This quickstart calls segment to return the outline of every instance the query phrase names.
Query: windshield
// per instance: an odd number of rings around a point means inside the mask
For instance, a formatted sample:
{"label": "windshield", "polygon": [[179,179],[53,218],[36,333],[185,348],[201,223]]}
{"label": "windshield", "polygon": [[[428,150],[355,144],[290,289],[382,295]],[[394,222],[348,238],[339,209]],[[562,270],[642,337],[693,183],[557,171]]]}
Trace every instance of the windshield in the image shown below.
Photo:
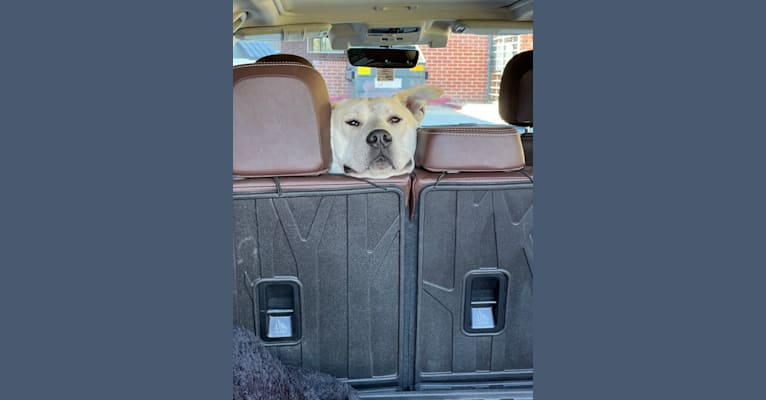
{"label": "windshield", "polygon": [[398,91],[424,83],[437,86],[444,90],[442,97],[429,103],[422,126],[459,125],[507,125],[498,114],[497,98],[503,69],[508,61],[517,53],[533,49],[533,34],[517,35],[492,35],[452,34],[445,48],[431,48],[427,46],[417,46],[421,53],[418,65],[410,69],[397,69],[354,67],[349,64],[344,51],[332,49],[329,39],[317,37],[301,41],[281,41],[278,36],[261,36],[243,40],[235,40],[233,48],[233,65],[251,63],[264,56],[279,53],[295,54],[307,58],[325,79],[331,101],[357,97],[389,96]]}

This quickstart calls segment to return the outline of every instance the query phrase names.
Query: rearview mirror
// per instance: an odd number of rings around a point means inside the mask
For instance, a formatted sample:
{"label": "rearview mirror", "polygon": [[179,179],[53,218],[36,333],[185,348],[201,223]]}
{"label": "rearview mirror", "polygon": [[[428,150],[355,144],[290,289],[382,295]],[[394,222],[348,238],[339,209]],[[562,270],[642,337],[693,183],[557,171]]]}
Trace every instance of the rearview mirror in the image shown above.
{"label": "rearview mirror", "polygon": [[365,48],[350,48],[346,51],[350,65],[357,66],[391,68],[412,68],[417,65],[419,54],[418,50],[412,49]]}

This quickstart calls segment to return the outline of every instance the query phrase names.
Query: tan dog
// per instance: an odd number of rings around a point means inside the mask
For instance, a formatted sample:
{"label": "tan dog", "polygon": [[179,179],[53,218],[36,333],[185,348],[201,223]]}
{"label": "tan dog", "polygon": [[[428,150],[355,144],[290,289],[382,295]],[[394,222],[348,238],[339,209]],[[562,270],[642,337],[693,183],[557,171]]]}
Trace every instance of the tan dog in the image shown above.
{"label": "tan dog", "polygon": [[355,177],[379,179],[408,173],[413,170],[417,135],[416,131],[424,117],[426,101],[440,98],[443,91],[437,87],[426,85],[422,85],[398,92],[393,97],[357,98],[343,100],[333,105],[331,123],[331,138],[333,157],[330,173],[344,173]]}

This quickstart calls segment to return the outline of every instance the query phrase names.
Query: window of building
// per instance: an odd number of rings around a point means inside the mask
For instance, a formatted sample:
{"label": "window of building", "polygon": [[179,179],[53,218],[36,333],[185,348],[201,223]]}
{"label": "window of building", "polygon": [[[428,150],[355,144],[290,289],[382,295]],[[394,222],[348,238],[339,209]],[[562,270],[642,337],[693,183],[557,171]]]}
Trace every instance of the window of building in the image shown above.
{"label": "window of building", "polygon": [[494,68],[496,72],[502,72],[507,62],[514,56],[520,52],[519,35],[502,35],[500,36],[494,36],[493,39],[494,55],[495,59]]}

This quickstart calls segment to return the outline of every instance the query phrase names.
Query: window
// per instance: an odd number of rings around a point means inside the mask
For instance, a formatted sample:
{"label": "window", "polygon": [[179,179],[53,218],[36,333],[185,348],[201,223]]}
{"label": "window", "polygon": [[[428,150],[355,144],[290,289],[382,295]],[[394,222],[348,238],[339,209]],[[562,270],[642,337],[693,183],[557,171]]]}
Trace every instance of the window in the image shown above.
{"label": "window", "polygon": [[502,35],[492,37],[493,54],[495,58],[494,69],[497,72],[503,73],[502,72],[506,64],[512,57],[520,52],[519,39],[519,35]]}
{"label": "window", "polygon": [[282,52],[282,43],[280,35],[263,35],[254,40],[233,40],[233,65],[252,63],[258,59],[267,55],[274,54]]}
{"label": "window", "polygon": [[331,101],[338,101],[344,98],[390,96],[401,90],[425,83],[441,88],[444,92],[441,98],[428,104],[422,126],[457,125],[508,125],[499,116],[497,100],[500,80],[506,63],[519,52],[532,49],[532,34],[518,35],[494,35],[452,34],[445,48],[431,48],[426,45],[416,46],[420,52],[419,64],[411,69],[381,69],[350,66],[344,50],[333,50],[327,37],[310,38],[304,41],[274,41],[256,37],[235,46],[235,65],[241,59],[256,59],[268,53],[278,52],[297,55],[306,58],[324,78]]}
{"label": "window", "polygon": [[307,40],[308,44],[308,53],[339,53],[343,54],[346,53],[342,50],[334,50],[331,45],[331,41],[326,37],[318,37]]}

